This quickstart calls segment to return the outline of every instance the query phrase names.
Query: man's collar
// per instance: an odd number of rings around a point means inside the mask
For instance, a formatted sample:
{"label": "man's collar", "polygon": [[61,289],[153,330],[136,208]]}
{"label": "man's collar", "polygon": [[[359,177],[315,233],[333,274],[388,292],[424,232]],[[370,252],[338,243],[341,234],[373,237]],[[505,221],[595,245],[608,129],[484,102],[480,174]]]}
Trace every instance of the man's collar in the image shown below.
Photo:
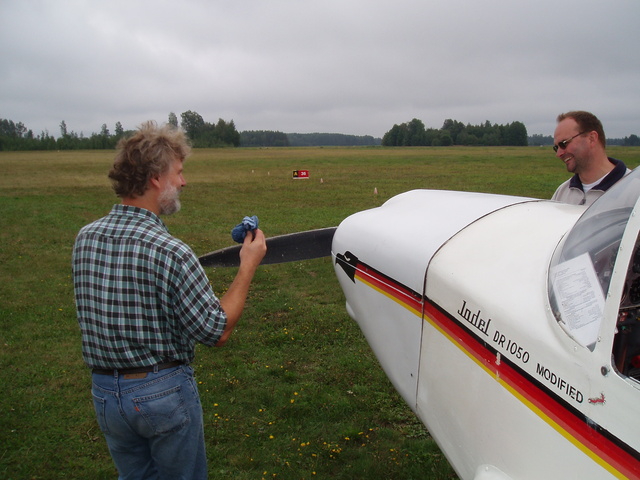
{"label": "man's collar", "polygon": [[123,215],[140,216],[148,218],[154,222],[161,226],[165,229],[167,229],[165,224],[160,217],[153,212],[144,208],[130,205],[121,204],[117,204],[113,206],[112,212],[117,213]]}
{"label": "man's collar", "polygon": [[[595,190],[606,191],[617,182],[625,176],[627,168],[626,165],[621,161],[608,156],[608,160],[615,166],[603,179],[600,183],[592,189]],[[577,173],[571,179],[569,184],[570,188],[575,188],[583,190],[583,185]]]}

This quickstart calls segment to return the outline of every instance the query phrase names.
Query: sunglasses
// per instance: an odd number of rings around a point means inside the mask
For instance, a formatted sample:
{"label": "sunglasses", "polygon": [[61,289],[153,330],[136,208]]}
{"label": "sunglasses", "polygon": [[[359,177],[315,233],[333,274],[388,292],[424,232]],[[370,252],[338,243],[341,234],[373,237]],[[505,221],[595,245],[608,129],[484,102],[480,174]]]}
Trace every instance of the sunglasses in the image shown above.
{"label": "sunglasses", "polygon": [[559,148],[560,149],[566,149],[569,143],[575,138],[585,133],[587,133],[588,132],[584,131],[577,134],[572,137],[559,142],[555,145],[553,147],[554,152],[557,152]]}

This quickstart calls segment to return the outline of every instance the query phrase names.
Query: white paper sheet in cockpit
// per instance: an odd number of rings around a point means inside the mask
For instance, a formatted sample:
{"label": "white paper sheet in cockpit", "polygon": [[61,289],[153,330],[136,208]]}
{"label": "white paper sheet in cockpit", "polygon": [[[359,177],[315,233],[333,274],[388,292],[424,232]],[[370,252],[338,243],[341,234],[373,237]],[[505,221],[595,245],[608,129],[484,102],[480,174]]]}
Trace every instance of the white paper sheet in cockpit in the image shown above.
{"label": "white paper sheet in cockpit", "polygon": [[588,252],[555,266],[552,271],[553,289],[560,310],[562,321],[566,326],[570,335],[581,344],[585,346],[592,344],[596,341],[604,309],[604,296],[592,262]]}

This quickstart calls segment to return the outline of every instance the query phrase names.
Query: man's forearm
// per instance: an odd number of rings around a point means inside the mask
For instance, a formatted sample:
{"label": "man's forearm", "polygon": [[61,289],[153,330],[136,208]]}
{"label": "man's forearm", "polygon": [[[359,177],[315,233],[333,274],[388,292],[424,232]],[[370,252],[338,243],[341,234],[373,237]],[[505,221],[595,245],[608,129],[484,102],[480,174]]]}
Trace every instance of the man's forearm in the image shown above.
{"label": "man's forearm", "polygon": [[220,300],[221,307],[225,312],[227,319],[227,323],[223,335],[215,346],[221,346],[227,341],[238,322],[242,314],[250,288],[251,282],[255,273],[255,269],[245,268],[241,266],[235,278],[227,291]]}

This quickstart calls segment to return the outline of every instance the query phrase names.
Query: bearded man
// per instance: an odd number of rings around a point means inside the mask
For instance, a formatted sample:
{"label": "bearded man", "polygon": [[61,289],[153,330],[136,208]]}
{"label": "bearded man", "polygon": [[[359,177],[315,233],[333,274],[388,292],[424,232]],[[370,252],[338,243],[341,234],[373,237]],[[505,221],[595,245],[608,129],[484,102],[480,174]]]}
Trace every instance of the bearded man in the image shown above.
{"label": "bearded man", "polygon": [[115,193],[122,199],[108,215],[82,228],[74,243],[72,266],[77,316],[82,336],[82,357],[92,372],[92,397],[98,421],[121,479],[206,479],[207,475],[202,409],[192,367],[196,343],[218,347],[226,342],[241,316],[254,274],[266,252],[266,243],[262,230],[246,236],[240,254],[240,268],[226,293],[218,300],[195,253],[184,243],[170,234],[160,216],[176,213],[180,208],[179,192],[187,185],[182,171],[190,148],[184,132],[171,126],[159,127],[148,121],[131,136],[120,141],[110,176]]}

